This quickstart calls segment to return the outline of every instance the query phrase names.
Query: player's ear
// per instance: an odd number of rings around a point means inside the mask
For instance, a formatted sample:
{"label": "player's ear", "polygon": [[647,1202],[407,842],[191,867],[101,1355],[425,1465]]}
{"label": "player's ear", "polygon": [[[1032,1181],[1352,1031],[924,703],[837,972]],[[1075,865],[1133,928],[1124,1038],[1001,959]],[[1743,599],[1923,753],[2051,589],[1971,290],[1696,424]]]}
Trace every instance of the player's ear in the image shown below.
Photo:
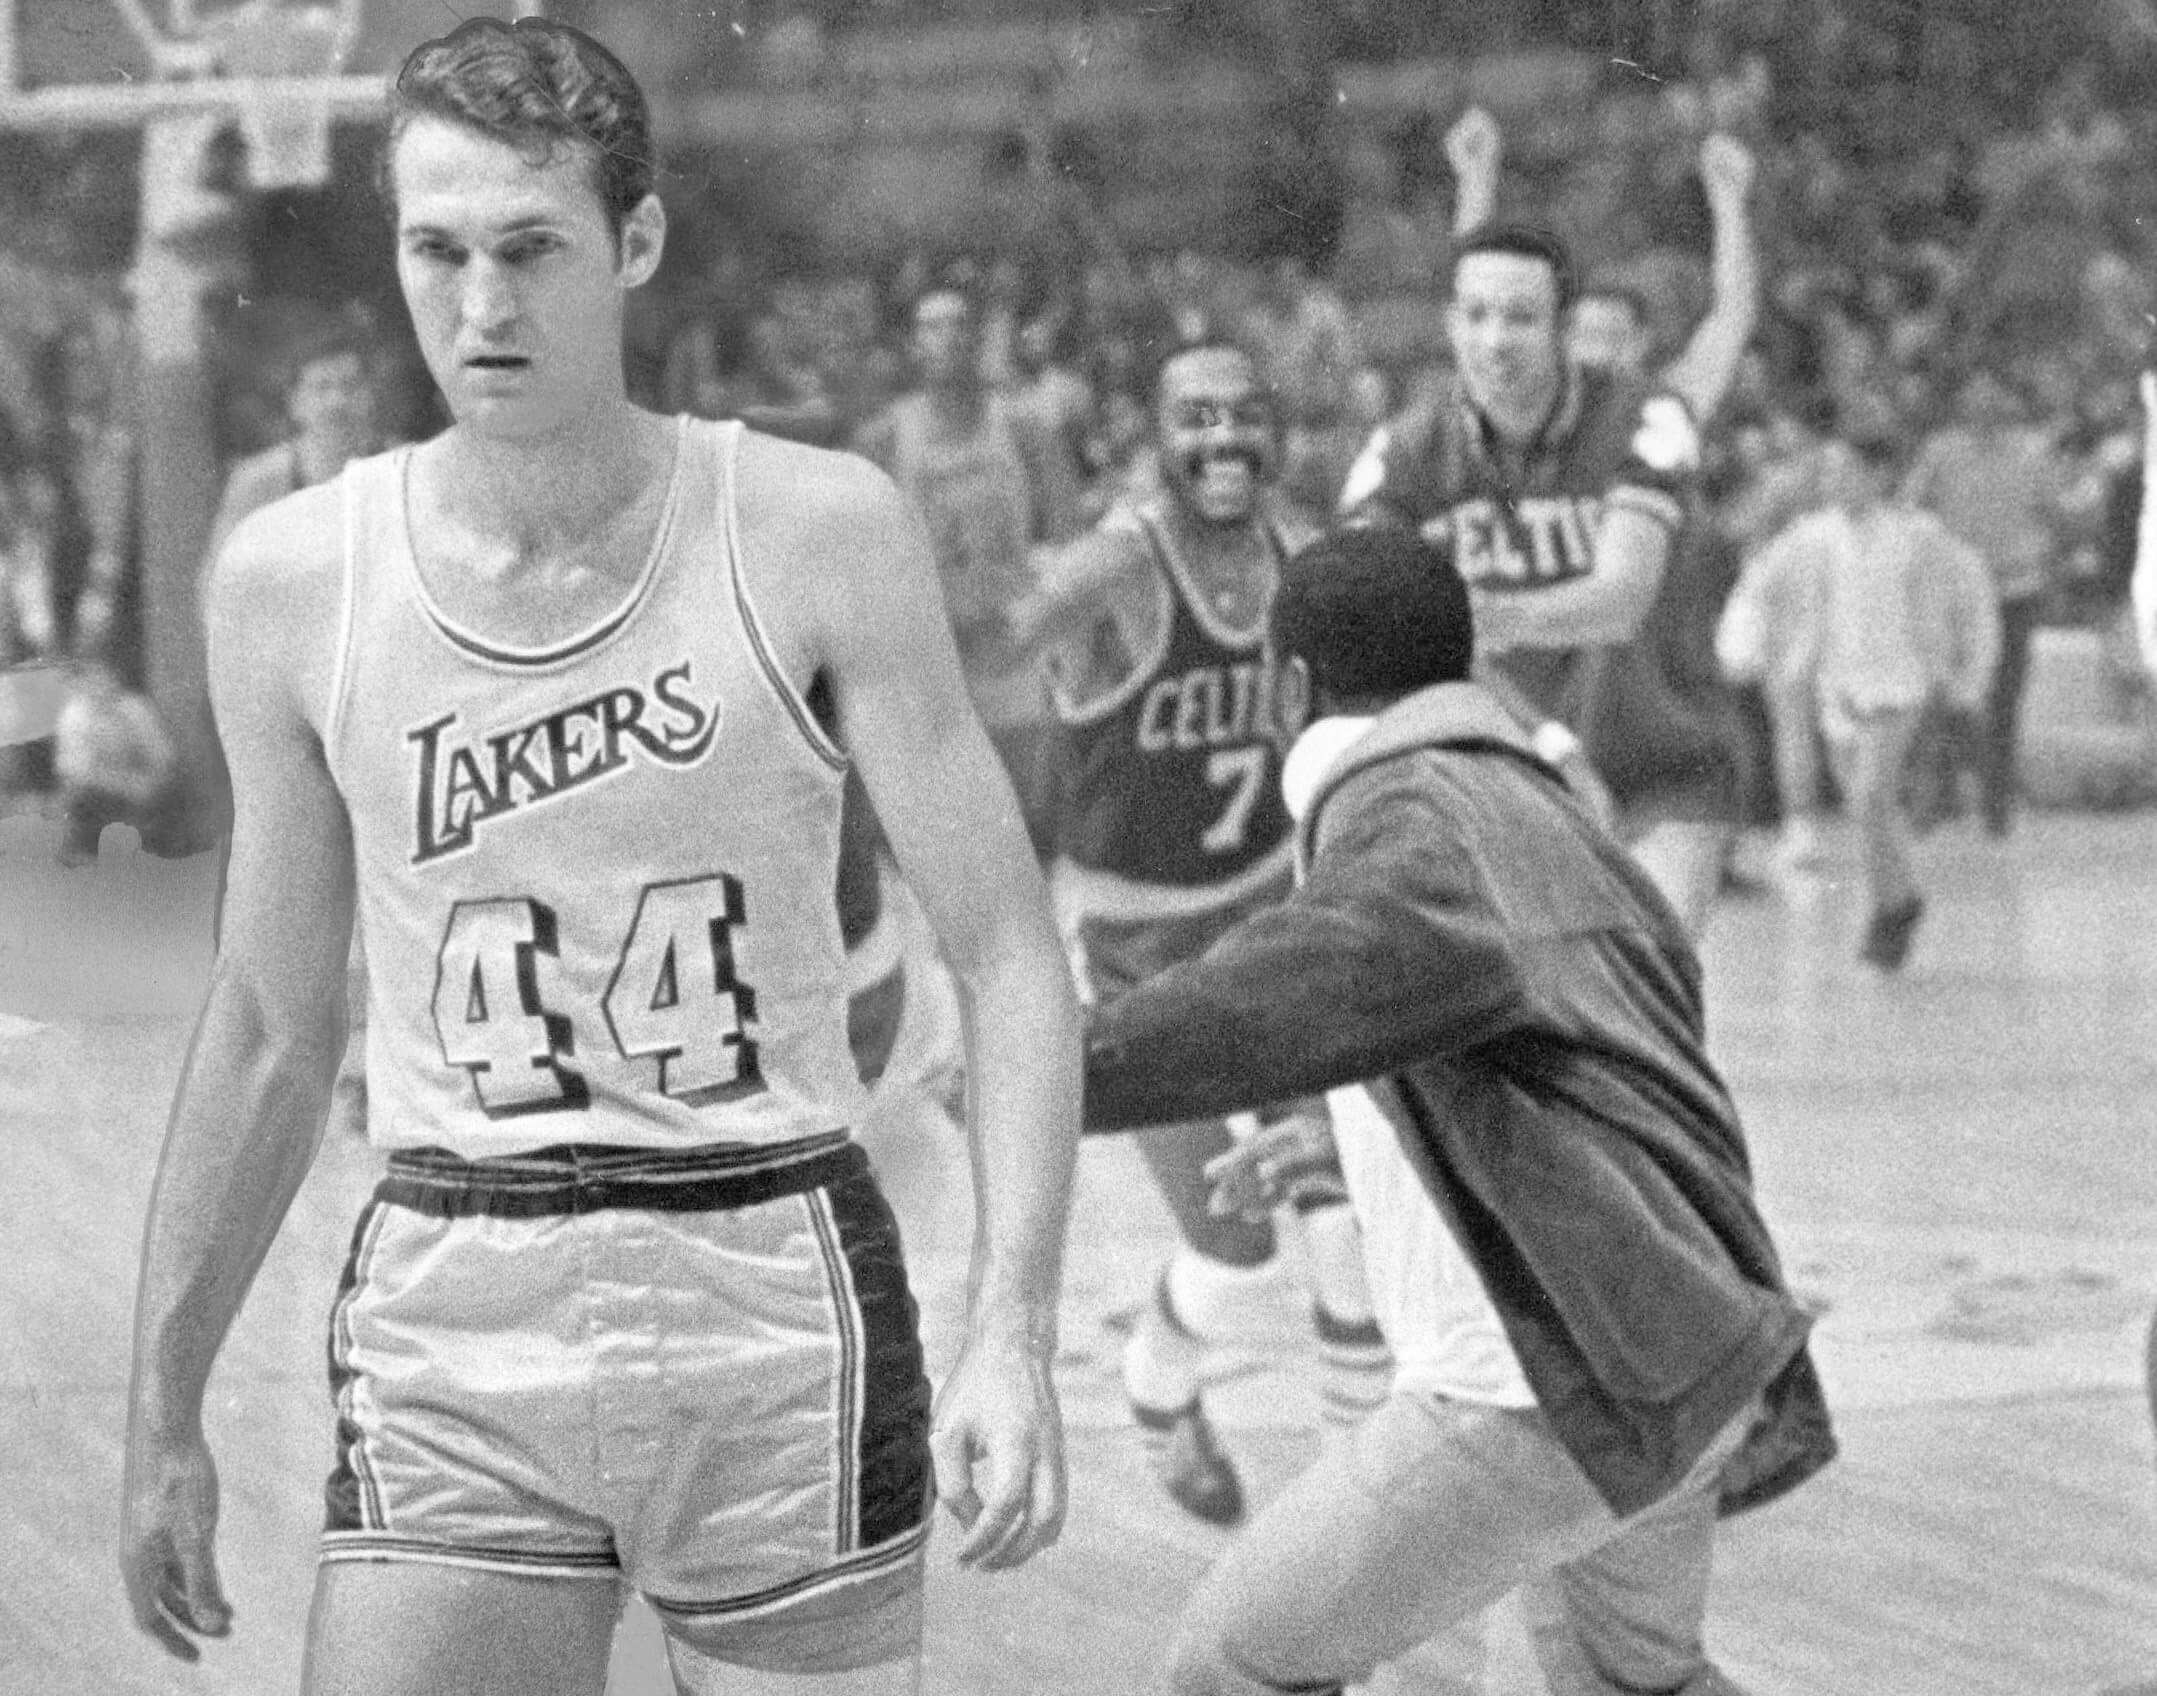
{"label": "player's ear", "polygon": [[656,272],[662,256],[666,229],[666,217],[663,205],[656,193],[648,193],[624,218],[621,225],[619,270],[621,286],[625,289],[641,286]]}

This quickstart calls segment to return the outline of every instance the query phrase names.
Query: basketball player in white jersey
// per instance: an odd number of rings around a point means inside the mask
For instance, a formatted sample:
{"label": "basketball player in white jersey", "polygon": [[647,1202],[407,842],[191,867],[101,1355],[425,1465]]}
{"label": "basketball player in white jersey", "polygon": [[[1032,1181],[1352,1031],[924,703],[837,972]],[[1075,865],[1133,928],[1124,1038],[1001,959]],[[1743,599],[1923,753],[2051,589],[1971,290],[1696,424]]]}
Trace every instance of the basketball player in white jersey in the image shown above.
{"label": "basketball player in white jersey", "polygon": [[[1024,652],[1046,644],[1067,751],[1051,886],[1083,998],[1102,1004],[1174,963],[1196,956],[1245,913],[1283,897],[1291,883],[1292,827],[1280,797],[1280,765],[1309,705],[1299,677],[1274,666],[1264,624],[1280,559],[1310,538],[1310,527],[1278,498],[1281,420],[1252,354],[1232,344],[1208,343],[1178,351],[1161,368],[1154,405],[1157,492],[1121,504],[1048,568],[1041,588],[1015,608],[1012,630]],[[1162,1483],[1186,1511],[1216,1524],[1240,1519],[1243,1492],[1199,1396],[1208,1345],[1228,1340],[1277,1270],[1272,1224],[1211,1213],[1203,1167],[1230,1145],[1227,1125],[1217,1120],[1143,1133],[1140,1148],[1183,1239],[1140,1312],[1122,1362],[1126,1392]],[[1388,1365],[1363,1284],[1354,1224],[1337,1190],[1312,1188],[1299,1196],[1329,1418],[1344,1425],[1382,1396]]]}
{"label": "basketball player in white jersey", "polygon": [[[147,1226],[128,1432],[122,1565],[137,1623],[182,1661],[231,1627],[212,1556],[218,1485],[201,1418],[211,1361],[310,1162],[341,1044],[340,984],[356,900],[369,951],[369,1134],[388,1150],[388,1175],[361,1219],[331,1330],[338,1441],[302,1684],[308,1692],[599,1693],[624,1585],[653,1602],[681,1691],[897,1692],[917,1682],[922,1554],[932,1488],[967,1528],[961,1562],[1005,1568],[1054,1540],[1064,1485],[1049,1361],[1075,1130],[1076,1011],[1012,794],[969,707],[922,536],[890,484],[859,461],[631,406],[620,367],[623,296],[657,267],[664,228],[642,95],[617,60],[572,29],[476,21],[415,52],[398,80],[386,163],[403,293],[456,423],[432,442],[367,461],[242,523],[215,569],[209,614],[212,689],[237,798],[224,937],[167,1136]],[[848,1129],[858,1108],[833,889],[841,774],[855,763],[967,998],[979,1229],[965,1341],[931,1413],[894,1227]]]}

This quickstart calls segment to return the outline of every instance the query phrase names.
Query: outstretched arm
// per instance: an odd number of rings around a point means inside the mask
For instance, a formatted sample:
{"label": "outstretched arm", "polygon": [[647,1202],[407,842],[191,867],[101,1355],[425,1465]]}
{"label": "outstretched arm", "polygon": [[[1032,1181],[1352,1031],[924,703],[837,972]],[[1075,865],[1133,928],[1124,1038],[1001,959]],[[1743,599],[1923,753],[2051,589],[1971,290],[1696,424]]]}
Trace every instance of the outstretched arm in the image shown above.
{"label": "outstretched arm", "polygon": [[1084,632],[1120,591],[1142,581],[1150,567],[1142,540],[1124,531],[1097,529],[1062,547],[1036,549],[1034,583],[1028,593],[1011,604],[1004,615],[1012,646],[1023,652],[1053,646]]}
{"label": "outstretched arm", "polygon": [[925,534],[893,484],[853,462],[825,456],[776,473],[804,510],[785,556],[832,563],[818,581],[812,659],[829,680],[842,732],[905,879],[921,904],[958,982],[965,1030],[976,1221],[966,1342],[939,1395],[934,1443],[940,1494],[969,1530],[960,1558],[987,1568],[1015,1565],[1054,1540],[1061,1525],[1064,1489],[1060,1427],[1051,1381],[1062,1252],[1078,1132],[1078,1017],[1069,974],[1011,786],[973,713],[946,621]]}
{"label": "outstretched arm", "polygon": [[1726,397],[1755,328],[1758,306],[1758,260],[1748,201],[1756,170],[1753,155],[1743,142],[1725,133],[1706,136],[1700,150],[1700,173],[1711,220],[1711,304],[1688,343],[1662,375],[1662,385],[1687,403],[1695,420],[1705,424]]}
{"label": "outstretched arm", "polygon": [[1497,210],[1502,158],[1502,135],[1496,119],[1483,108],[1470,106],[1448,131],[1444,141],[1446,156],[1455,176],[1455,199],[1451,233],[1458,239],[1493,219]]}
{"label": "outstretched arm", "polygon": [[128,1410],[121,1564],[136,1623],[181,1661],[198,1658],[194,1636],[223,1636],[231,1619],[212,1560],[218,1486],[202,1427],[203,1396],[214,1359],[313,1159],[345,1038],[343,991],[354,894],[347,818],[327,771],[304,681],[329,674],[322,632],[335,632],[334,603],[319,593],[317,574],[293,569],[291,533],[255,521],[238,530],[213,576],[209,624],[210,685],[223,747],[232,772],[235,812],[220,947],[166,1133],[146,1224],[135,1325],[133,1378]]}
{"label": "outstretched arm", "polygon": [[1593,569],[1588,574],[1526,593],[1471,588],[1471,597],[1478,645],[1494,653],[1519,648],[1562,648],[1612,644],[1630,639],[1645,621],[1659,590],[1671,547],[1673,517],[1614,500],[1604,513],[1593,538]]}
{"label": "outstretched arm", "polygon": [[1090,1132],[1222,1116],[1380,1076],[1475,1046],[1519,1022],[1527,1008],[1526,992],[1499,921],[1462,856],[1447,850],[1456,829],[1435,800],[1400,769],[1378,769],[1351,779],[1329,801],[1312,873],[1286,902],[1250,915],[1197,960],[1177,965],[1114,998],[1092,1016],[1087,1040],[1086,1115]]}

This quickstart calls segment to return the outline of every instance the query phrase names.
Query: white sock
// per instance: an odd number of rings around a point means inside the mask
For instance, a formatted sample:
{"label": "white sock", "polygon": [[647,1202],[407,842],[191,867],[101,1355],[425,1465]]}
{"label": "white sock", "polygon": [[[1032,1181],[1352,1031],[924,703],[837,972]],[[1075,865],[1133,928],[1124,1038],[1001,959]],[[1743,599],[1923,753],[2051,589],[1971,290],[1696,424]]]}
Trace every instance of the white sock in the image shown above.
{"label": "white sock", "polygon": [[1358,1225],[1350,1206],[1332,1202],[1299,1214],[1314,1297],[1313,1321],[1319,1344],[1323,1412],[1327,1426],[1344,1429],[1355,1424],[1384,1400],[1392,1385],[1393,1359],[1373,1315]]}

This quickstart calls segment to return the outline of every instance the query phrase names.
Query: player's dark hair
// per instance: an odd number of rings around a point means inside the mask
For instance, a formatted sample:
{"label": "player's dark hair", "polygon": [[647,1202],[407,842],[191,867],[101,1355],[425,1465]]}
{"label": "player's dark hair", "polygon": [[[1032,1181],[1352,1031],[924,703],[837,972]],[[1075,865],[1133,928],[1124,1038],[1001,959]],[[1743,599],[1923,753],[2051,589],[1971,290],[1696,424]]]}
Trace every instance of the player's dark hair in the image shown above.
{"label": "player's dark hair", "polygon": [[421,116],[446,120],[510,145],[535,164],[544,164],[565,148],[583,161],[617,236],[629,214],[654,189],[655,159],[648,104],[634,76],[613,53],[588,34],[564,24],[527,16],[510,23],[491,18],[470,18],[447,36],[422,44],[408,56],[395,81],[378,179],[386,201],[395,206],[391,164],[399,138]]}
{"label": "player's dark hair", "polygon": [[1556,285],[1558,309],[1564,312],[1578,297],[1578,278],[1569,248],[1557,234],[1539,226],[1521,223],[1486,223],[1471,231],[1456,245],[1448,277],[1456,283],[1462,262],[1475,254],[1504,254],[1538,261],[1551,269]]}
{"label": "player's dark hair", "polygon": [[1271,611],[1271,637],[1280,654],[1300,659],[1308,669],[1314,690],[1337,701],[1386,701],[1438,683],[1466,680],[1474,659],[1473,619],[1467,588],[1449,556],[1406,527],[1383,525],[1338,530],[1297,553],[1282,568]]}

